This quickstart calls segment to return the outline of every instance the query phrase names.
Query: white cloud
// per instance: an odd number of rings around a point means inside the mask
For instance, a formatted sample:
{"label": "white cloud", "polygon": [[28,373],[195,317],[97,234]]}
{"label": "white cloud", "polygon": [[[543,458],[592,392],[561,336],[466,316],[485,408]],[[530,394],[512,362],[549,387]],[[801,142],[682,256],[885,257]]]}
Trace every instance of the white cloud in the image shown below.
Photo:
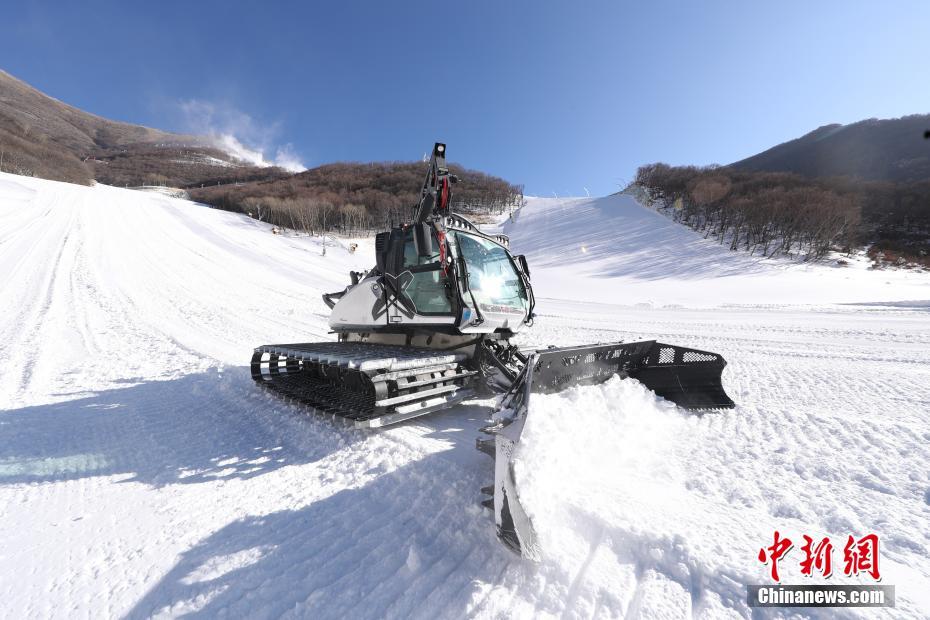
{"label": "white cloud", "polygon": [[[184,116],[188,131],[195,134],[208,136],[213,139],[213,144],[233,157],[251,165],[266,167],[274,165],[279,166],[291,172],[300,172],[306,169],[291,143],[276,145],[276,139],[281,132],[278,122],[267,127],[259,123],[249,115],[228,104],[193,99],[179,102],[179,107]],[[272,151],[276,152],[273,160],[266,158],[265,153]]]}

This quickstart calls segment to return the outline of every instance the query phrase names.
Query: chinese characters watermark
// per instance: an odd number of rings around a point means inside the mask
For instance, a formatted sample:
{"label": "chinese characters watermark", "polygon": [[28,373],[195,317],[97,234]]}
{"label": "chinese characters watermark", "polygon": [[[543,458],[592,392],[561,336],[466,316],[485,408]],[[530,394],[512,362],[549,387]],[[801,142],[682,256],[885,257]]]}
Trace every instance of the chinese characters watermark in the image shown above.
{"label": "chinese characters watermark", "polygon": [[[868,575],[875,581],[881,581],[879,569],[879,537],[875,534],[868,534],[857,539],[850,534],[843,548],[843,574],[847,576]],[[804,544],[800,549],[804,556],[799,563],[802,575],[809,577],[813,576],[815,572],[827,579],[833,574],[833,545],[829,537],[824,537],[815,543],[814,538],[803,534]],[[776,530],[773,536],[773,543],[769,546],[759,549],[758,560],[764,564],[769,565],[772,579],[780,583],[779,562],[785,559],[794,546],[793,541]]]}

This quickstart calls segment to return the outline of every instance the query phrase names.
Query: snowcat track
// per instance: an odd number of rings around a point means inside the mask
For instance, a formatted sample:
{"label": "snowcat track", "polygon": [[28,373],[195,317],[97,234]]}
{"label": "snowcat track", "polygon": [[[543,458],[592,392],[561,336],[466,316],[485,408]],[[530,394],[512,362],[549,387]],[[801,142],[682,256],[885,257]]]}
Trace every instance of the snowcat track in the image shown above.
{"label": "snowcat track", "polygon": [[462,365],[465,354],[423,348],[352,342],[326,342],[259,346],[254,351],[251,363],[251,376],[257,383],[285,397],[310,406],[318,411],[351,420],[358,427],[376,427],[395,423],[450,406],[472,395],[470,385],[477,372]]}

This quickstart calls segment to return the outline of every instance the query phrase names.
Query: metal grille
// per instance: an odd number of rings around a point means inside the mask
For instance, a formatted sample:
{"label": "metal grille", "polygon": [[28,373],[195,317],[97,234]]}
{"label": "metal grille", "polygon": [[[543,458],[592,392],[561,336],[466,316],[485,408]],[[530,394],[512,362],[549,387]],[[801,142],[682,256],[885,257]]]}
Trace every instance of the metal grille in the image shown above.
{"label": "metal grille", "polygon": [[661,364],[669,364],[674,363],[675,349],[671,347],[664,347],[660,349],[658,363]]}
{"label": "metal grille", "polygon": [[689,350],[684,352],[682,358],[684,363],[701,362],[709,362],[716,361],[719,357],[716,355],[697,351]]}

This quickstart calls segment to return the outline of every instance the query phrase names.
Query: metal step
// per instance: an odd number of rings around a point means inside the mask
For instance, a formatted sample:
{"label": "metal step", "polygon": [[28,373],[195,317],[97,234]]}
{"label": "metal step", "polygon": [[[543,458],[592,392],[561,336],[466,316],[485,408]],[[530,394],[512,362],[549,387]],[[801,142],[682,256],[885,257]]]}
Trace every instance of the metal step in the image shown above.
{"label": "metal step", "polygon": [[453,406],[475,395],[472,389],[466,387],[440,396],[418,401],[395,407],[392,412],[382,414],[363,420],[357,420],[354,425],[358,428],[372,428],[386,426]]}

